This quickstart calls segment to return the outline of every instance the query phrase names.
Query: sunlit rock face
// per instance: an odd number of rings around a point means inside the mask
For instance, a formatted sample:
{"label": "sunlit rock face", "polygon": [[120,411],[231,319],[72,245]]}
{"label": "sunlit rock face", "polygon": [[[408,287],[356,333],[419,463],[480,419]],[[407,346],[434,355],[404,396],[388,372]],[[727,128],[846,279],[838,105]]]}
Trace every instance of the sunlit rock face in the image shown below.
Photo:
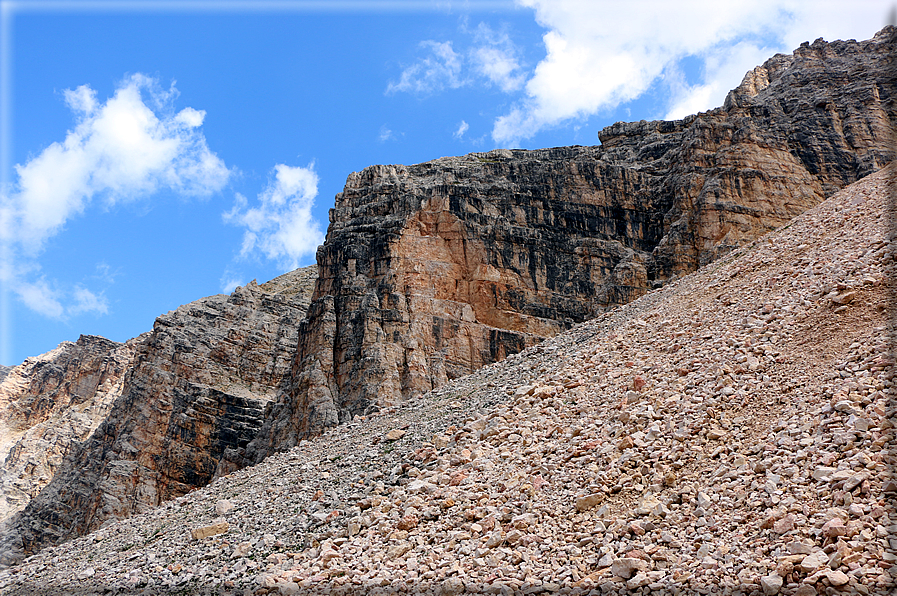
{"label": "sunlit rock face", "polygon": [[[298,342],[298,328],[308,306],[316,268],[301,269],[259,286],[254,281],[228,295],[217,295],[195,301],[157,318],[153,330],[124,346],[99,338],[81,339],[77,345],[64,345],[37,361],[49,363],[18,374],[20,367],[13,370],[0,387],[11,387],[18,376],[33,388],[35,411],[62,411],[59,420],[82,420],[77,402],[95,386],[112,385],[105,393],[114,399],[101,402],[105,409],[90,434],[81,433],[55,465],[46,484],[17,515],[7,520],[0,558],[8,563],[41,547],[94,530],[108,520],[132,515],[184,494],[242,465],[245,447],[261,428],[266,404],[285,388]],[[49,458],[37,442],[27,458]],[[55,397],[58,387],[66,387],[67,404]],[[130,360],[115,355],[128,347]],[[56,432],[74,432],[61,423]],[[40,374],[47,366],[61,373]],[[15,423],[15,416],[6,417],[7,424]],[[82,348],[80,354],[70,355],[74,348]]]}
{"label": "sunlit rock face", "polygon": [[65,342],[52,351],[10,368],[0,381],[0,521],[21,510],[48,484],[67,453],[91,435],[107,416],[114,401],[121,395],[125,374],[134,363],[136,351],[146,336],[141,336],[122,344],[97,336],[82,336],[75,342]]}
{"label": "sunlit rock face", "polygon": [[750,72],[720,108],[681,120],[614,124],[600,132],[601,146],[488,152],[445,158],[413,166],[379,165],[351,174],[335,203],[325,244],[318,250],[319,277],[307,320],[303,323],[291,388],[274,406],[260,438],[249,449],[256,459],[338,422],[431,389],[505,356],[699,267],[780,226],[840,188],[884,166],[892,157],[889,133],[895,114],[895,85],[887,69],[894,47],[894,28],[884,29],[873,40],[804,44],[791,55],[777,55]]}

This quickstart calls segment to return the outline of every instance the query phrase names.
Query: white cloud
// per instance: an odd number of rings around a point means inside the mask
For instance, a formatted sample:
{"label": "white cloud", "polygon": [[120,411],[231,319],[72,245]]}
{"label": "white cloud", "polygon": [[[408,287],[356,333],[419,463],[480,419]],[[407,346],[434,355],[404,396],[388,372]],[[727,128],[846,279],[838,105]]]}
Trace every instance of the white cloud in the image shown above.
{"label": "white cloud", "polygon": [[230,177],[230,171],[208,147],[200,128],[206,113],[189,107],[175,112],[174,103],[178,93],[173,84],[165,91],[156,80],[136,73],[120,83],[112,97],[103,102],[98,101],[96,91],[87,85],[63,91],[63,98],[75,116],[75,125],[61,142],[54,142],[29,161],[15,166],[17,180],[0,199],[0,238],[2,259],[2,279],[31,310],[56,319],[87,313],[105,314],[109,311],[105,297],[80,285],[62,289],[41,277],[35,281],[41,270],[37,258],[45,242],[60,231],[70,219],[85,212],[93,202],[99,200],[109,205],[144,197],[165,188],[184,196],[207,196],[222,189]]}
{"label": "white cloud", "polygon": [[314,253],[324,238],[317,221],[313,219],[311,212],[313,201],[317,194],[318,177],[312,164],[305,168],[277,164],[274,177],[263,192],[258,195],[259,206],[249,208],[247,199],[238,193],[233,210],[222,215],[225,222],[246,227],[240,253],[244,258],[257,251],[262,253],[266,258],[277,261],[284,270],[291,270],[298,267],[300,258]]}
{"label": "white cloud", "polygon": [[475,72],[500,88],[506,93],[519,90],[525,82],[525,74],[519,59],[520,52],[506,32],[497,32],[488,27],[485,23],[481,23],[477,29],[475,38],[478,45],[469,51],[469,59]]}
{"label": "white cloud", "polygon": [[741,42],[724,48],[720,48],[711,55],[705,56],[703,78],[707,82],[688,85],[681,76],[677,76],[677,68],[670,69],[673,73],[667,81],[670,91],[670,104],[664,118],[668,120],[680,119],[686,116],[720,106],[728,92],[739,85],[747,72],[763,62],[775,53],[775,49],[748,42]]}
{"label": "white cloud", "polygon": [[461,139],[470,127],[466,121],[462,120],[459,125],[457,129],[453,134],[454,138]]}
{"label": "white cloud", "polygon": [[98,295],[85,288],[80,286],[76,286],[73,293],[74,303],[67,309],[70,314],[74,315],[86,313],[108,314],[108,303],[106,299],[102,294]]}
{"label": "white cloud", "polygon": [[108,314],[108,300],[101,294],[97,294],[77,284],[72,290],[68,292],[57,287],[42,277],[33,282],[20,278],[11,286],[21,301],[31,310],[52,319],[64,320],[71,316],[75,316],[88,313],[99,314]]}
{"label": "white cloud", "polygon": [[447,88],[459,88],[467,83],[461,76],[463,58],[452,47],[452,42],[438,42],[431,40],[421,41],[419,46],[427,51],[427,55],[404,69],[398,82],[388,84],[387,93],[393,93],[399,91],[423,95],[434,93]]}
{"label": "white cloud", "polygon": [[20,281],[13,286],[15,292],[23,303],[31,310],[49,318],[58,319],[64,318],[65,308],[62,304],[60,293],[50,287],[43,278],[35,282]]}
{"label": "white cloud", "polygon": [[495,121],[492,136],[499,144],[508,145],[571,119],[581,119],[637,98],[665,74],[675,73],[677,62],[690,55],[704,64],[702,82],[685,85],[672,76],[670,116],[680,116],[720,105],[728,91],[739,83],[746,71],[759,64],[777,50],[790,52],[803,40],[850,38],[867,38],[883,25],[888,2],[881,0],[858,1],[846,6],[843,1],[747,0],[724,2],[697,0],[676,2],[646,1],[634,4],[567,0],[517,0],[519,4],[533,8],[537,22],[548,30],[542,38],[547,53],[525,85],[525,96],[506,114]]}
{"label": "white cloud", "polygon": [[395,139],[393,131],[389,129],[386,125],[382,125],[379,134],[378,138],[381,143],[391,140]]}
{"label": "white cloud", "polygon": [[233,292],[236,288],[236,287],[244,285],[241,278],[233,277],[223,277],[221,281],[221,287],[222,293],[229,294]]}
{"label": "white cloud", "polygon": [[[525,72],[520,60],[520,50],[505,31],[495,31],[483,22],[472,32],[473,42],[469,48],[456,52],[452,41],[440,42],[429,39],[418,44],[426,52],[425,56],[403,70],[398,82],[390,82],[386,93],[407,92],[418,95],[428,95],[448,89],[455,89],[470,85],[477,80],[484,80],[487,85],[493,85],[508,93],[519,90],[526,80]],[[464,31],[470,33],[465,26]]]}
{"label": "white cloud", "polygon": [[[173,101],[177,94],[176,89],[162,90],[154,79],[136,73],[125,80],[117,89],[114,96],[101,105],[97,102],[96,92],[86,85],[64,92],[65,100],[77,117],[77,126],[66,135],[65,141],[52,144],[27,163],[14,166],[19,179],[12,196],[17,242],[33,254],[73,216],[82,213],[94,198],[100,196],[109,204],[145,196],[164,188],[189,196],[207,196],[222,189],[231,174],[221,160],[209,150],[203,134],[198,129],[206,113],[188,107],[174,114]],[[157,108],[159,115],[146,104],[144,94]]]}

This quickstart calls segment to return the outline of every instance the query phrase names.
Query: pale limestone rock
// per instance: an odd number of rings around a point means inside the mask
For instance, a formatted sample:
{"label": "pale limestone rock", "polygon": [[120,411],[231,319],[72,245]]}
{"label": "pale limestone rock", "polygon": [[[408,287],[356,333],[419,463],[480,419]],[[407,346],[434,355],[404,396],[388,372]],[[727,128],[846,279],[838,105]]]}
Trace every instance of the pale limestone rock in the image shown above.
{"label": "pale limestone rock", "polygon": [[761,589],[765,595],[772,596],[779,593],[783,584],[783,579],[778,574],[774,573],[763,577],[760,580]]}
{"label": "pale limestone rock", "polygon": [[212,536],[228,532],[230,528],[229,523],[225,521],[221,521],[210,525],[204,526],[191,530],[191,537],[195,540],[200,540]]}

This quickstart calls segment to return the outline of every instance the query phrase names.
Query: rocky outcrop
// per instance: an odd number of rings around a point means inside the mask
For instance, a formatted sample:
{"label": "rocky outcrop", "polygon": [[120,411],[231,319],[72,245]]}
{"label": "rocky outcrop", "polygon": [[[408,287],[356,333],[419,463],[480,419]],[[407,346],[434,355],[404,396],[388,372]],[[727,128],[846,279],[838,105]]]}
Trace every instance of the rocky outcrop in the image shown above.
{"label": "rocky outcrop", "polygon": [[876,170],[892,159],[888,133],[896,115],[894,79],[889,72],[896,30],[888,27],[872,40],[806,44],[789,56],[777,56],[751,72],[720,108],[678,121],[616,124],[601,131],[601,146],[478,153],[410,166],[374,166],[350,175],[335,203],[326,242],[318,251],[317,278],[310,306],[302,294],[315,274],[290,274],[261,286],[252,284],[231,294],[202,299],[159,318],[152,333],[141,343],[107,419],[84,443],[72,447],[50,483],[7,525],[6,560],[158,504],[329,427],[430,390],[640,296],[780,226],[836,190]]}
{"label": "rocky outcrop", "polygon": [[255,461],[326,427],[432,389],[638,296],[674,277],[684,274],[783,224],[836,190],[878,169],[893,158],[888,134],[895,117],[895,83],[887,69],[895,49],[895,28],[886,28],[872,40],[804,44],[790,56],[778,55],[749,73],[721,108],[672,122],[619,123],[602,130],[600,147],[571,147],[530,151],[499,150],[441,159],[413,166],[374,166],[349,176],[344,191],[337,195],[325,244],[318,251],[320,275],[301,337],[290,389],[274,406],[263,431],[250,450]]}
{"label": "rocky outcrop", "polygon": [[96,529],[106,521],[140,512],[204,485],[218,475],[228,474],[244,460],[243,450],[261,426],[266,403],[285,388],[298,338],[298,323],[306,313],[315,268],[305,268],[258,286],[254,281],[230,294],[201,299],[157,318],[152,332],[137,345],[134,364],[125,376],[120,393],[103,422],[83,444],[74,444],[49,484],[22,511],[7,522],[2,557],[8,562],[47,544]]}
{"label": "rocky outcrop", "polygon": [[892,235],[889,196],[896,169],[891,166],[858,182],[732,256],[498,363],[363,421],[348,423],[147,513],[111,524],[87,537],[45,550],[15,569],[0,573],[0,595],[11,596],[82,594],[436,595],[511,594],[790,596],[893,596],[897,591],[897,477],[897,389],[891,309],[897,285],[897,240]]}
{"label": "rocky outcrop", "polygon": [[146,337],[141,336],[123,344],[95,336],[81,336],[76,343],[65,342],[52,351],[12,368],[0,383],[0,515],[0,522],[20,510],[47,485],[68,451],[88,437],[107,416],[114,400],[121,395],[125,373],[133,364],[137,347]]}

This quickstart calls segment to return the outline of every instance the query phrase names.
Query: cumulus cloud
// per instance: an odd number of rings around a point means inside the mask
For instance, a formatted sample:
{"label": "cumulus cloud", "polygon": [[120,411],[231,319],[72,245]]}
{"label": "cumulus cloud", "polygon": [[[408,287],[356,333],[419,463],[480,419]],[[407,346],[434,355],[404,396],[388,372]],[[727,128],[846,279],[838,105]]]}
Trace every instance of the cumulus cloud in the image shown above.
{"label": "cumulus cloud", "polygon": [[[100,104],[93,89],[86,85],[63,92],[66,102],[76,116],[77,124],[61,143],[56,141],[27,163],[14,166],[19,180],[12,197],[17,242],[33,252],[39,249],[47,238],[57,233],[72,216],[82,213],[93,199],[100,197],[108,204],[144,197],[164,188],[189,196],[207,196],[222,189],[231,174],[223,162],[209,150],[204,136],[199,130],[206,113],[189,107],[174,113],[173,102],[178,94],[174,86],[164,91],[155,79],[137,73],[125,80],[105,103]],[[158,115],[146,102],[157,107]]]}
{"label": "cumulus cloud", "polygon": [[[742,0],[723,3],[701,0],[676,2],[648,1],[637,4],[586,2],[579,0],[517,0],[519,4],[533,9],[537,22],[548,30],[543,37],[546,54],[525,84],[523,98],[506,114],[495,121],[492,136],[500,144],[507,145],[568,120],[584,118],[637,98],[667,74],[671,99],[667,116],[676,117],[721,105],[727,91],[736,86],[747,71],[776,51],[790,51],[802,41],[822,36],[828,39],[870,36],[882,25],[886,3],[878,1],[856,2],[845,8],[844,3],[826,0],[810,3],[793,0]],[[703,64],[702,81],[688,85],[675,76],[677,63],[685,57],[695,57]]]}
{"label": "cumulus cloud", "polygon": [[259,252],[267,258],[276,261],[285,271],[297,268],[302,257],[314,253],[324,239],[318,223],[312,216],[311,209],[317,193],[318,178],[312,163],[307,167],[293,167],[278,163],[274,169],[274,177],[259,196],[257,206],[250,207],[246,198],[238,193],[233,209],[222,216],[225,222],[245,227],[240,256],[245,257]]}
{"label": "cumulus cloud", "polygon": [[172,190],[183,196],[207,196],[223,189],[231,174],[221,159],[211,152],[200,129],[206,113],[190,107],[175,112],[174,103],[178,93],[173,84],[164,90],[156,79],[135,73],[120,83],[111,98],[101,103],[95,90],[86,85],[64,91],[62,97],[75,116],[75,125],[61,142],[54,142],[26,163],[15,165],[16,181],[0,199],[0,231],[2,235],[2,279],[30,309],[55,319],[86,313],[104,314],[109,311],[105,297],[80,285],[62,289],[40,276],[37,258],[47,240],[58,233],[72,218],[85,212],[92,203],[99,201],[107,206],[148,196],[162,189]]}
{"label": "cumulus cloud", "polygon": [[702,83],[688,84],[675,65],[667,69],[670,76],[663,76],[669,90],[670,101],[664,119],[670,120],[679,119],[695,113],[720,106],[728,92],[739,85],[745,74],[775,53],[775,49],[760,44],[744,41],[718,50],[704,58]]}

